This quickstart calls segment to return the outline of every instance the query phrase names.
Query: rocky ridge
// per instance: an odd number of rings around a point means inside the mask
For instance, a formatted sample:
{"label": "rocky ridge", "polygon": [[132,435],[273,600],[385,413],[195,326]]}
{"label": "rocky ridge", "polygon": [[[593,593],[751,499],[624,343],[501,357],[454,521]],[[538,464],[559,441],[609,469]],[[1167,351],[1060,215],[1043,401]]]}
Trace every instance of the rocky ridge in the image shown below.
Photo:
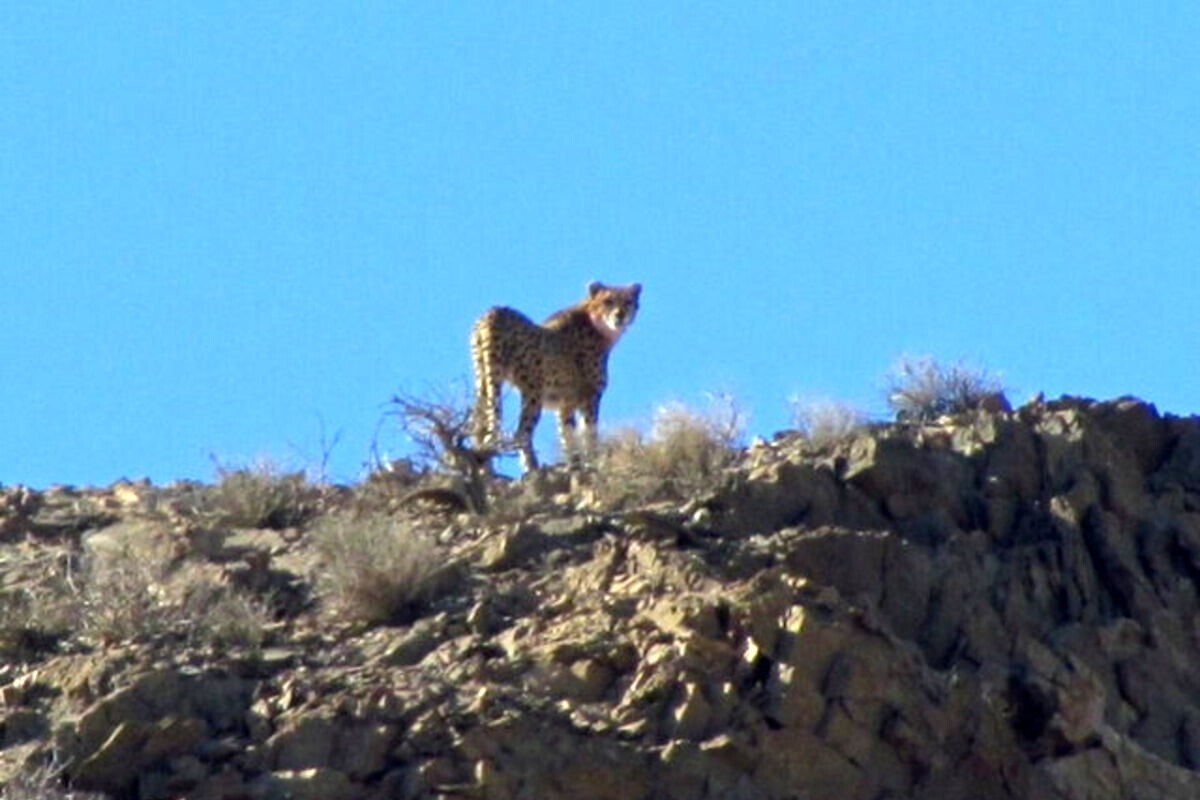
{"label": "rocky ridge", "polygon": [[[316,519],[353,510],[364,488],[322,489],[310,514],[257,528],[197,517],[187,499],[202,489],[122,483],[104,490],[0,489],[0,688],[0,779],[14,800],[38,768],[75,792],[141,800],[464,798],[720,799],[875,798],[1178,799],[1200,797],[1200,419],[1167,417],[1136,399],[1101,402],[1067,398],[1006,411],[982,411],[923,425],[873,427],[822,445],[788,433],[748,448],[708,493],[606,507],[561,469],[492,490],[509,497],[502,514],[389,505],[391,515],[437,542],[438,568],[452,567],[457,578],[403,624],[381,625],[334,618],[317,590],[324,566],[311,538]],[[47,581],[68,575],[79,557],[134,541],[158,541],[170,574],[184,569],[261,599],[272,611],[259,641],[242,645],[192,640],[185,617],[146,635],[88,637],[16,613]]]}

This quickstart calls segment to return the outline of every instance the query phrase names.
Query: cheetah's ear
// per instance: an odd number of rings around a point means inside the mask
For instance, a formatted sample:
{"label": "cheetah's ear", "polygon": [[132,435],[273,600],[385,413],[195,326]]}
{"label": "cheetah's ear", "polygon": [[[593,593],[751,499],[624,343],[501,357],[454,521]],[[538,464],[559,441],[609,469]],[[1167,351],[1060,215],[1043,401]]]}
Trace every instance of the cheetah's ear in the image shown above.
{"label": "cheetah's ear", "polygon": [[630,288],[632,294],[635,300],[640,297],[640,293],[642,289],[642,284],[638,283],[633,283]]}
{"label": "cheetah's ear", "polygon": [[593,280],[587,286],[588,297],[593,297],[600,291],[605,288],[601,282]]}

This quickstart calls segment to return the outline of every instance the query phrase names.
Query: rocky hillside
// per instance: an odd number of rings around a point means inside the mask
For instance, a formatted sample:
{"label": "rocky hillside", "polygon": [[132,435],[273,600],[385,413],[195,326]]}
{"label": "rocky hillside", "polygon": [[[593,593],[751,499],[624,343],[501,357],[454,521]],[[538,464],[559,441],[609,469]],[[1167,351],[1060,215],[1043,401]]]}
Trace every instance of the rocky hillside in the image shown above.
{"label": "rocky hillside", "polygon": [[3,489],[0,504],[0,796],[332,800],[400,798],[771,800],[810,798],[1179,799],[1200,797],[1200,420],[1164,417],[1143,402],[1063,400],[912,425],[869,428],[819,444],[792,433],[752,446],[700,481],[668,480],[622,494],[620,474],[589,478],[551,469],[525,481],[490,483],[483,514],[439,476],[391,474],[348,488],[311,486],[288,476],[233,474],[213,486],[120,484],[101,491]]}

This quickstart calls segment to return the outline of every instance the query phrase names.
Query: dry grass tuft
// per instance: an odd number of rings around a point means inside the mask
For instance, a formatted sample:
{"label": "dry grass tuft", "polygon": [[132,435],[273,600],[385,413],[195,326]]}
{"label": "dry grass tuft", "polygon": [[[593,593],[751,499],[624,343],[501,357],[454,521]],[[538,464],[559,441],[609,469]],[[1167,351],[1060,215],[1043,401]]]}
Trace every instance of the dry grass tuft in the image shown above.
{"label": "dry grass tuft", "polygon": [[231,527],[283,529],[301,525],[320,510],[320,490],[308,482],[302,472],[286,473],[266,462],[254,466],[233,469],[218,467],[218,481],[212,486],[205,489],[200,495],[198,513],[217,524]]}
{"label": "dry grass tuft", "polygon": [[316,545],[323,558],[322,591],[338,612],[348,617],[372,624],[407,623],[418,617],[424,607],[447,590],[454,577],[443,562],[443,555],[433,542],[399,521],[385,516],[367,516],[356,518],[341,515],[325,518],[314,532]]}
{"label": "dry grass tuft", "polygon": [[683,500],[713,490],[724,477],[726,469],[734,464],[738,456],[743,430],[742,414],[730,397],[715,398],[709,410],[700,411],[675,403],[663,406],[656,412],[649,437],[633,429],[623,429],[605,440],[599,460],[594,489],[601,502],[624,505],[660,500]]}
{"label": "dry grass tuft", "polygon": [[237,648],[258,651],[266,640],[266,631],[272,620],[272,612],[267,601],[225,585],[201,580],[186,583],[178,609],[179,620],[185,623],[188,637],[194,643],[206,644],[220,649]]}
{"label": "dry grass tuft", "polygon": [[850,405],[830,400],[805,400],[795,398],[791,401],[793,424],[810,443],[819,446],[835,443],[855,434],[867,424],[868,418],[866,413]]}

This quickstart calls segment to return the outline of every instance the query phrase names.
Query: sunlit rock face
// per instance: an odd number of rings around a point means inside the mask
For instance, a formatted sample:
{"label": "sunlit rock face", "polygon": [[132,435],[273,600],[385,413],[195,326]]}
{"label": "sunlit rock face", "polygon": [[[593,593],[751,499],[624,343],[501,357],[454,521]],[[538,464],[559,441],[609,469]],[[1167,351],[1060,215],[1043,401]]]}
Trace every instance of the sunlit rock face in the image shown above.
{"label": "sunlit rock face", "polygon": [[584,473],[557,466],[516,480],[413,470],[336,488],[280,474],[244,474],[228,485],[122,483],[106,489],[0,490],[0,781],[43,797],[190,798],[732,798],[1121,798],[1200,798],[1200,597],[1200,421],[1163,416],[1136,399],[1100,402],[1069,398],[1008,410],[1004,403],[922,424],[861,426],[819,443],[793,432],[711,460],[694,443],[648,474],[628,453]]}

